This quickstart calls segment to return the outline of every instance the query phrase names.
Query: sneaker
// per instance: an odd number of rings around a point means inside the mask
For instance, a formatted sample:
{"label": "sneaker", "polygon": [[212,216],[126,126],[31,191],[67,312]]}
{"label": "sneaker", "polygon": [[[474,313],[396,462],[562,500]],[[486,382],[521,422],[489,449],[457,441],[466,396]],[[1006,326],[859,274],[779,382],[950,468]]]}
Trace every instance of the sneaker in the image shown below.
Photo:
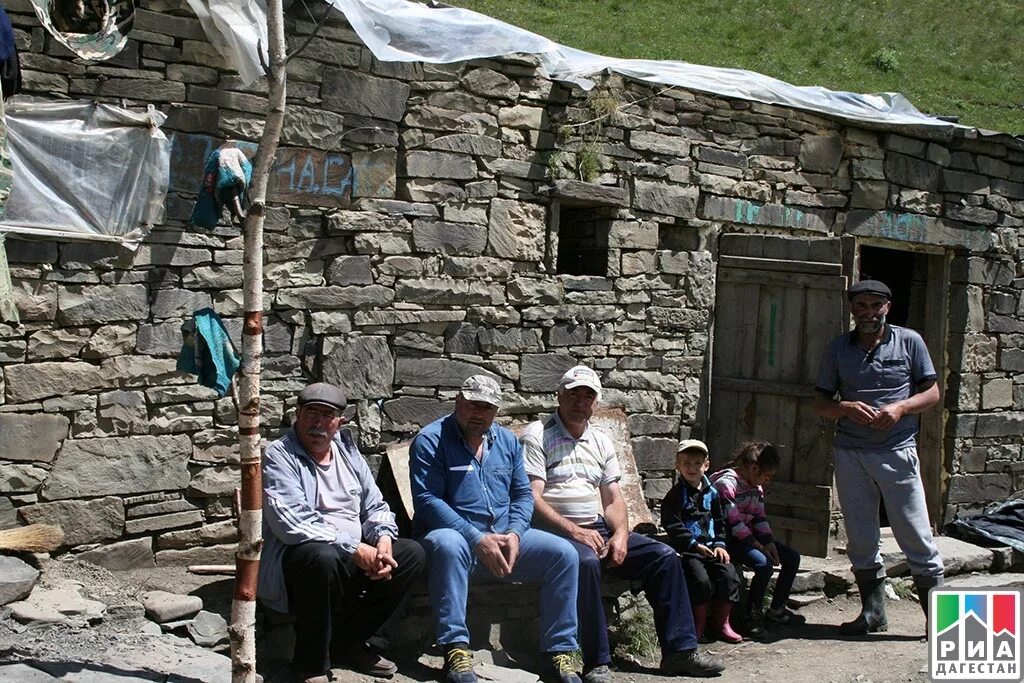
{"label": "sneaker", "polygon": [[583,683],[612,683],[614,679],[613,675],[608,665],[599,665],[585,671],[582,678]]}
{"label": "sneaker", "polygon": [[477,683],[478,679],[473,669],[473,656],[466,643],[454,643],[448,645],[444,659],[443,675],[446,683]]}
{"label": "sneaker", "polygon": [[550,666],[549,670],[550,678],[556,683],[582,683],[582,682],[576,670],[576,658],[573,652],[555,652],[550,654]]}
{"label": "sneaker", "polygon": [[341,665],[360,673],[379,678],[390,678],[398,671],[395,663],[373,652],[363,643],[350,643],[339,647],[336,657]]}
{"label": "sneaker", "polygon": [[664,675],[675,676],[707,677],[714,676],[722,672],[725,668],[724,661],[720,658],[703,653],[696,649],[671,653],[663,657],[659,668]]}
{"label": "sneaker", "polygon": [[793,626],[805,624],[806,620],[804,616],[797,614],[786,608],[771,608],[764,613],[764,620],[772,625],[783,625]]}

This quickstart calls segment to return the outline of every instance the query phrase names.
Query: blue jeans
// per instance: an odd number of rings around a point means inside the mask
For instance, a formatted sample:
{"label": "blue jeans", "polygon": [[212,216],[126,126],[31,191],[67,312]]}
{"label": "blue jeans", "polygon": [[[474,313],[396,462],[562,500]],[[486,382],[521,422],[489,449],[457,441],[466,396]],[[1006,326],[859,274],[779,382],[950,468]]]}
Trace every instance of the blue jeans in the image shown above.
{"label": "blue jeans", "polygon": [[[626,559],[618,568],[603,570],[618,578],[640,582],[654,614],[655,626],[663,654],[695,649],[697,644],[691,605],[684,575],[676,551],[667,545],[643,535],[631,532],[628,538]],[[574,541],[569,541],[579,554],[579,617],[584,665],[586,669],[611,663],[607,624],[601,594],[602,562],[590,547]],[[607,540],[611,533],[602,518],[593,527]]]}
{"label": "blue jeans", "polygon": [[[747,544],[729,539],[727,548],[734,563],[742,565],[754,570],[754,577],[750,584],[746,608],[762,605],[764,596],[774,570],[771,560],[760,551]],[[800,564],[801,556],[797,551],[776,540],[775,544],[780,558],[780,569],[770,608],[780,609],[786,606]]]}
{"label": "blue jeans", "polygon": [[466,621],[467,598],[470,581],[494,581],[536,584],[540,585],[540,651],[545,652],[569,652],[577,649],[577,618],[576,614],[577,592],[578,555],[568,541],[552,534],[531,528],[521,538],[519,554],[509,577],[499,579],[489,572],[479,561],[473,549],[461,534],[451,529],[434,529],[419,540],[426,551],[429,566],[428,589],[436,626],[436,642],[442,646],[454,643],[468,643],[470,639]]}

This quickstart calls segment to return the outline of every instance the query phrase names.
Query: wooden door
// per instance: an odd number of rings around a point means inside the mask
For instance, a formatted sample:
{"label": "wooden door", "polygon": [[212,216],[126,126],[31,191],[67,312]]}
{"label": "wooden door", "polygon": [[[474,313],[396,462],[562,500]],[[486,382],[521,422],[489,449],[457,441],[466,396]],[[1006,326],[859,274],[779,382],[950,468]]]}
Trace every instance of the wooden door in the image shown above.
{"label": "wooden door", "polygon": [[716,297],[708,439],[714,469],[722,466],[739,443],[748,440],[768,440],[778,447],[783,460],[765,499],[774,534],[806,555],[826,555],[832,502],[832,424],[813,413],[814,386],[821,356],[830,340],[845,331],[847,273],[852,266],[852,248],[844,249],[843,239],[727,234],[720,239]]}

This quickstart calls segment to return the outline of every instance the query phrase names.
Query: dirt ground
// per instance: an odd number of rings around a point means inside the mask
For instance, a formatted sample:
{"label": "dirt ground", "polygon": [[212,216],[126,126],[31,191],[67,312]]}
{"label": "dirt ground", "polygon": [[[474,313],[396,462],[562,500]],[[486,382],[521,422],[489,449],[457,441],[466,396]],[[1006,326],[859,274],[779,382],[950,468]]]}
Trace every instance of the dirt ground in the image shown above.
{"label": "dirt ground", "polygon": [[[855,596],[819,600],[798,610],[808,619],[804,626],[777,629],[763,642],[747,642],[737,645],[718,643],[701,646],[726,659],[726,672],[715,680],[724,682],[843,683],[926,681],[927,644],[921,641],[925,624],[919,605],[912,600],[888,601],[890,632],[859,638],[838,638],[836,624],[854,617],[860,604]],[[205,609],[229,616],[231,577],[199,577],[178,568],[139,570],[115,575],[88,564],[54,562],[44,573],[46,583],[58,578],[82,582],[89,596],[107,603],[109,613],[101,624],[79,628],[61,627],[21,628],[0,611],[0,663],[55,660],[70,662],[91,662],[114,646],[148,638],[140,630],[140,609],[133,605],[143,590],[160,589],[202,596]],[[389,652],[401,668],[393,683],[436,681],[442,661],[436,652]],[[662,683],[667,679],[657,674],[657,659],[635,662],[621,660],[616,663],[618,683]],[[282,683],[289,680],[285,663],[286,652],[275,651],[273,642],[261,642],[259,669],[268,683]],[[525,672],[482,665],[482,678],[504,683],[525,683],[536,679]],[[370,683],[371,679],[337,669],[336,677],[354,683]],[[504,663],[503,653],[481,652],[477,660]],[[182,670],[186,680],[198,680]]]}

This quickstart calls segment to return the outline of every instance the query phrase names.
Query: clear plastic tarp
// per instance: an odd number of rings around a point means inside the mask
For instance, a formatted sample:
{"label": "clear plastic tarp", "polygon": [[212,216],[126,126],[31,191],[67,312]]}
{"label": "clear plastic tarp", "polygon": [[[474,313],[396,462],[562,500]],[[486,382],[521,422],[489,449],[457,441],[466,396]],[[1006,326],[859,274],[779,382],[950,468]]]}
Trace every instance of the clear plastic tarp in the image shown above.
{"label": "clear plastic tarp", "polygon": [[199,19],[210,42],[233,66],[246,83],[252,83],[264,75],[259,55],[262,50],[264,63],[268,62],[267,43],[266,3],[262,0],[187,0],[190,7]]}
{"label": "clear plastic tarp", "polygon": [[159,127],[167,117],[156,109],[135,112],[107,104],[77,101],[42,101],[16,97],[5,103],[7,132],[14,177],[12,188],[0,225],[0,231],[65,238],[72,237],[116,241],[134,249],[152,226],[161,221],[169,180],[170,143]]}
{"label": "clear plastic tarp", "polygon": [[[448,7],[433,7],[406,0],[326,0],[341,12],[374,55],[381,61],[447,63],[519,53],[536,54],[546,74],[552,79],[574,83],[589,90],[594,84],[593,78],[606,70],[635,79],[741,99],[797,108],[852,120],[879,124],[953,129],[954,124],[923,114],[899,93],[863,94],[828,90],[824,88],[797,86],[751,71],[695,65],[684,62],[610,58],[563,46],[539,35],[467,9]],[[243,77],[251,81],[263,74],[255,48],[259,41],[266,45],[265,3],[261,0],[187,0],[199,16],[210,40],[216,43]],[[259,20],[237,21],[242,6],[245,14],[261,13]]]}

